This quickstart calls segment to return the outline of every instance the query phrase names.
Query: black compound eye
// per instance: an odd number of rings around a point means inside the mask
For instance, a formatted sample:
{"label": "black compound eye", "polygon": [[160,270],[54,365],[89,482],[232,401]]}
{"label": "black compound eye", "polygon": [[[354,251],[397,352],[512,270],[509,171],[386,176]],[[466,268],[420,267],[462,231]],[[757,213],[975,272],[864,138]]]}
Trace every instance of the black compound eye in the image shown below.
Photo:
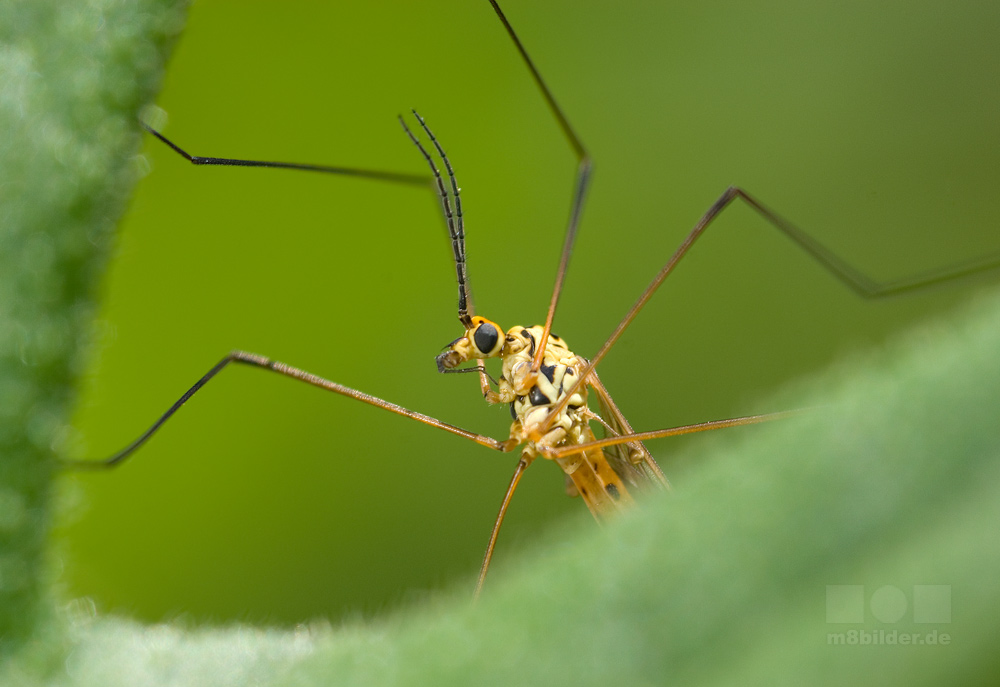
{"label": "black compound eye", "polygon": [[476,346],[482,353],[487,354],[493,351],[499,339],[499,334],[495,326],[489,323],[484,323],[477,328],[474,334],[474,342]]}

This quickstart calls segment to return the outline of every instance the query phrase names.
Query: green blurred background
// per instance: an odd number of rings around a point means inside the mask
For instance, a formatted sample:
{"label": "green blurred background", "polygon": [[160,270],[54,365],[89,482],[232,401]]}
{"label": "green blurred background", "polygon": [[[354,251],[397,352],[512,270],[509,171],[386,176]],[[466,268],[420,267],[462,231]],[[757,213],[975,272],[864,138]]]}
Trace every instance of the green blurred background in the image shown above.
{"label": "green blurred background", "polygon": [[[583,356],[592,354],[697,219],[729,184],[739,184],[876,278],[889,279],[998,251],[1000,7],[995,2],[677,3],[508,0],[504,7],[596,161],[596,173],[555,329]],[[70,595],[90,595],[101,608],[147,618],[249,619],[288,624],[312,618],[379,613],[440,588],[470,589],[497,507],[516,460],[390,414],[257,370],[234,368],[207,387],[128,465],[113,473],[71,476],[56,551]],[[458,334],[453,270],[435,200],[424,190],[303,173],[192,167],[151,138],[143,151],[151,166],[125,219],[76,419],[73,454],[102,457],[128,443],[231,347],[259,352],[470,429],[506,437],[509,411],[481,403],[474,378],[437,375],[432,357]],[[194,154],[324,163],[423,172],[422,161],[399,129],[396,114],[418,107],[453,157],[465,201],[470,269],[478,310],[503,325],[539,323],[544,316],[568,208],[575,161],[486,0],[346,3],[202,0],[194,4],[158,103],[170,116],[165,132]],[[687,258],[601,367],[602,378],[636,428],[648,429],[782,408],[767,398],[789,381],[863,351],[967,298],[996,277],[873,304],[854,296],[745,208],[733,208]],[[589,518],[581,504],[565,497],[557,468],[541,463],[528,473],[510,513],[496,558],[498,567],[563,518]],[[683,439],[652,445],[668,472],[683,489]]]}

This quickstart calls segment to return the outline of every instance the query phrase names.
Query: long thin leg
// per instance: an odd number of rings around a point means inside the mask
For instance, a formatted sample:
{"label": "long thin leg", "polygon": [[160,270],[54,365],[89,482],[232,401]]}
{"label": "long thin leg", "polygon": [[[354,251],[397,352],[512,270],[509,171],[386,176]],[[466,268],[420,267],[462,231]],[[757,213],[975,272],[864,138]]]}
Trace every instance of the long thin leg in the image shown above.
{"label": "long thin leg", "polygon": [[729,187],[702,217],[672,256],[651,282],[579,376],[575,383],[549,413],[547,421],[537,428],[538,438],[545,432],[552,422],[562,411],[570,399],[616,342],[666,278],[718,215],[736,199],[741,199],[766,219],[771,224],[816,260],[844,284],[863,297],[872,299],[895,295],[908,291],[994,269],[1000,266],[1000,256],[946,267],[941,269],[887,282],[879,282],[850,265],[820,243],[765,206],[739,187]]}
{"label": "long thin leg", "polygon": [[[531,439],[538,440],[565,407],[571,397],[610,349],[669,273],[716,216],[736,198],[741,198],[844,283],[864,297],[875,298],[896,294],[995,268],[1000,264],[1000,256],[963,264],[890,282],[880,283],[867,276],[834,254],[828,249],[737,187],[730,187],[708,211],[638,300],[579,377],[576,383],[551,410],[548,421],[539,427]],[[489,1],[523,59],[548,106],[578,158],[577,174],[569,221],[543,332],[532,363],[532,372],[538,374],[560,295],[573,246],[592,168],[590,157],[496,0]]]}
{"label": "long thin leg", "polygon": [[951,265],[890,281],[880,282],[865,274],[839,257],[819,242],[761,203],[744,190],[737,187],[729,187],[720,200],[724,205],[736,198],[740,198],[827,269],[834,276],[862,297],[872,299],[894,296],[910,291],[997,268],[1000,264],[1000,254]]}
{"label": "long thin leg", "polygon": [[159,132],[142,122],[146,130],[192,164],[202,166],[228,166],[285,169],[325,173],[428,187],[434,190],[441,203],[443,215],[452,245],[455,260],[459,290],[459,318],[465,326],[469,326],[474,313],[466,268],[464,224],[460,190],[450,162],[443,148],[419,114],[413,109],[413,114],[430,139],[444,163],[449,178],[455,210],[453,215],[451,201],[437,166],[427,151],[406,125],[401,116],[399,120],[406,134],[423,155],[431,170],[432,176],[322,165],[197,156],[192,155]]}
{"label": "long thin leg", "polygon": [[141,124],[146,130],[194,165],[201,166],[229,166],[285,169],[333,174],[345,176],[351,176],[411,185],[428,186],[431,178],[423,175],[389,172],[356,168],[307,164],[196,156],[190,154],[159,132],[144,123]]}
{"label": "long thin leg", "polygon": [[538,446],[539,452],[548,458],[556,458],[588,450],[629,443],[669,437],[719,429],[750,425],[785,419],[807,412],[807,410],[793,410],[711,421],[676,427],[607,437],[590,442],[569,446],[549,448]]}
{"label": "long thin leg", "polygon": [[539,371],[561,293],[576,237],[585,198],[593,165],[589,154],[563,112],[496,0],[490,0],[491,4],[521,56],[578,159],[576,177],[569,218],[549,306],[543,331],[537,346],[531,369],[534,374]]}
{"label": "long thin leg", "polygon": [[336,383],[308,372],[256,354],[235,350],[228,354],[203,376],[150,427],[132,443],[108,458],[99,460],[78,459],[61,461],[62,466],[68,469],[91,470],[112,468],[122,463],[148,441],[166,421],[178,411],[191,397],[230,363],[238,363],[260,368],[302,381],[317,387],[343,395],[463,437],[485,447],[504,452],[511,451],[518,443],[513,438],[502,441],[460,428],[376,397]]}
{"label": "long thin leg", "polygon": [[495,521],[481,567],[474,595],[475,599],[479,597],[482,588],[490,565],[498,536],[506,511],[522,475],[534,458],[524,453],[517,465]]}

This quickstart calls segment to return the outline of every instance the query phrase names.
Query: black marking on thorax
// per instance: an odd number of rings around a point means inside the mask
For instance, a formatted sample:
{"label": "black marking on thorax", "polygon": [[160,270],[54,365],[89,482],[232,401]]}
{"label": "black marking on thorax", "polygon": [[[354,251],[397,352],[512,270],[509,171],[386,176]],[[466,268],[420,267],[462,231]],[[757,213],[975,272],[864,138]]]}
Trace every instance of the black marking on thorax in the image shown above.
{"label": "black marking on thorax", "polygon": [[554,383],[555,369],[555,365],[547,365],[549,366],[543,364],[541,367],[541,371],[543,375],[547,378],[550,383]]}
{"label": "black marking on thorax", "polygon": [[531,389],[528,395],[529,401],[533,406],[541,406],[550,405],[554,402],[546,396],[539,388],[536,384]]}
{"label": "black marking on thorax", "polygon": [[521,333],[524,336],[528,339],[530,343],[529,354],[529,358],[533,358],[536,350],[536,345],[535,338],[529,330],[522,328]]}

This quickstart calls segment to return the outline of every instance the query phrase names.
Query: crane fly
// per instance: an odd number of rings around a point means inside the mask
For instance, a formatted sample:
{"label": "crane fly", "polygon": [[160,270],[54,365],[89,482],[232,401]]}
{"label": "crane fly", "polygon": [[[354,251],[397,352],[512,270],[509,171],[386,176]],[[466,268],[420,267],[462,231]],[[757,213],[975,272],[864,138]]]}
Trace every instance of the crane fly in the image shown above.
{"label": "crane fly", "polygon": [[[556,462],[565,475],[569,492],[578,495],[598,521],[628,507],[638,487],[668,488],[668,481],[643,442],[683,434],[758,423],[786,417],[788,412],[746,416],[641,432],[634,431],[599,378],[597,368],[670,273],[728,206],[741,203],[749,207],[841,282],[866,299],[897,294],[993,268],[998,262],[992,259],[968,263],[889,282],[876,282],[740,187],[729,187],[712,203],[598,350],[587,359],[573,352],[568,342],[553,333],[556,313],[591,180],[592,164],[590,155],[496,0],[489,1],[578,161],[570,211],[545,318],[540,325],[503,325],[477,314],[473,302],[466,260],[465,225],[460,188],[449,157],[425,120],[414,110],[412,127],[401,117],[402,129],[427,164],[429,176],[319,165],[194,156],[153,128],[148,131],[194,165],[205,166],[253,166],[353,176],[400,184],[429,186],[439,199],[450,242],[458,289],[457,313],[462,335],[447,344],[434,360],[441,373],[468,373],[478,376],[481,394],[488,403],[508,405],[513,420],[508,435],[499,439],[468,430],[269,358],[240,350],[232,351],[207,372],[148,429],[125,448],[105,460],[65,460],[68,468],[97,469],[118,466],[145,444],[171,416],[220,371],[234,363],[260,368],[384,409],[503,453],[521,451],[492,529],[476,586],[477,595],[483,586],[505,514],[525,470],[539,457]],[[489,376],[484,361],[498,357],[502,371],[495,381]]]}

